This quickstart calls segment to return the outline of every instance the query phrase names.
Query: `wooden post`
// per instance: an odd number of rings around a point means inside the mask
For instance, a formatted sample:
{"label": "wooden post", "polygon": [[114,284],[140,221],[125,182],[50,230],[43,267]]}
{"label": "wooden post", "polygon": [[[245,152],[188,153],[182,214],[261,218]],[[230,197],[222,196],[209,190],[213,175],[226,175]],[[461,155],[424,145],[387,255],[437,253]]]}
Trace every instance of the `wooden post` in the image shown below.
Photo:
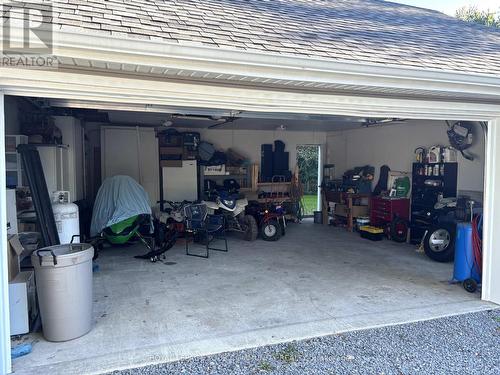
{"label": "wooden post", "polygon": [[353,230],[353,199],[351,194],[348,194],[347,197],[347,209],[348,211],[347,216],[348,224],[347,222],[347,227],[348,231],[352,232]]}
{"label": "wooden post", "polygon": [[326,191],[323,189],[321,189],[322,205],[322,221],[323,225],[329,225],[329,217],[328,212],[329,204],[328,200],[326,196]]}
{"label": "wooden post", "polygon": [[253,164],[251,167],[251,189],[254,193],[255,192],[258,190],[259,170],[259,165],[257,164]]}

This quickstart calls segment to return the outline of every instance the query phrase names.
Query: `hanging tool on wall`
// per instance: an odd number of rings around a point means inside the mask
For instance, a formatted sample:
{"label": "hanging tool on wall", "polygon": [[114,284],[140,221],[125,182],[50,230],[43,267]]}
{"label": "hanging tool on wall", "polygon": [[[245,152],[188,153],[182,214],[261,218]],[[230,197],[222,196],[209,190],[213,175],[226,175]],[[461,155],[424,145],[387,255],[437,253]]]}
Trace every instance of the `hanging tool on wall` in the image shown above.
{"label": "hanging tool on wall", "polygon": [[468,149],[473,145],[474,139],[474,124],[467,122],[456,122],[453,124],[447,121],[448,128],[447,132],[449,140],[451,146],[459,151],[465,159],[472,161],[474,160],[474,156],[469,153],[463,152]]}

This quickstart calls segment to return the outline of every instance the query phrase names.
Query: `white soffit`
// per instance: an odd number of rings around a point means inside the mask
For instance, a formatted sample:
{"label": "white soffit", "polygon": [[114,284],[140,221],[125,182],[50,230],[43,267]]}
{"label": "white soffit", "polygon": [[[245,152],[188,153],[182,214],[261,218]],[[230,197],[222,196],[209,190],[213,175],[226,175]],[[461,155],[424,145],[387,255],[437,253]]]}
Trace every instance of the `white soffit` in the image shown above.
{"label": "white soffit", "polygon": [[442,120],[451,119],[474,120],[486,120],[500,116],[500,106],[491,104],[427,100],[412,100],[391,98],[329,94],[325,93],[297,92],[273,89],[253,88],[242,86],[228,86],[191,82],[180,82],[133,78],[126,76],[98,75],[94,73],[76,73],[58,70],[41,72],[35,70],[0,68],[0,90],[9,95],[30,96],[54,99],[65,99],[100,102],[107,102],[111,110],[113,103],[138,106],[146,111],[157,111],[162,112],[161,107],[223,110],[233,112],[243,111],[277,113],[295,113],[371,117],[393,117]]}

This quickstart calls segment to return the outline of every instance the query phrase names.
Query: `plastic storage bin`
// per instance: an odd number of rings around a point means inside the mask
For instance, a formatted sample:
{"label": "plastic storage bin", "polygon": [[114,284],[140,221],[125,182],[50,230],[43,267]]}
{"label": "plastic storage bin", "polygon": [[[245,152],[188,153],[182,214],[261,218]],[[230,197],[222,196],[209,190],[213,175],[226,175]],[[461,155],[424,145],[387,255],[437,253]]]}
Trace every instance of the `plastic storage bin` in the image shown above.
{"label": "plastic storage bin", "polygon": [[376,227],[372,226],[363,226],[359,228],[360,236],[360,237],[371,240],[372,241],[379,241],[383,240],[384,234],[384,230],[381,228]]}
{"label": "plastic storage bin", "polygon": [[94,253],[93,247],[88,244],[65,244],[44,248],[36,251],[31,255],[31,260],[34,267],[41,318],[44,337],[50,341],[68,341],[84,335],[90,331],[92,326],[92,303],[93,299],[92,282],[92,260]]}

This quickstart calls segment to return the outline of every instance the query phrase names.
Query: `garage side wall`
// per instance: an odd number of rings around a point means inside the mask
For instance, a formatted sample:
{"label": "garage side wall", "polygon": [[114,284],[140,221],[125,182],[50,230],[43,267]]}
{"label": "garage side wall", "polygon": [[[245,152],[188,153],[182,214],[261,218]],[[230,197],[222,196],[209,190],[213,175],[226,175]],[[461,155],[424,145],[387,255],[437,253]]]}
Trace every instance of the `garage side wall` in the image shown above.
{"label": "garage side wall", "polygon": [[[381,166],[387,164],[392,170],[411,171],[415,149],[420,146],[428,147],[434,145],[449,145],[446,132],[447,127],[445,122],[437,121],[410,121],[406,123],[380,126],[343,131],[330,132],[327,136],[328,154],[328,162],[336,165],[336,174],[339,178],[343,172],[356,166],[369,165],[376,167],[376,182],[378,179],[378,173]],[[482,199],[484,172],[485,149],[484,140],[479,124],[476,128],[475,145],[469,150],[475,157],[474,161],[468,161],[459,154],[459,165],[458,190],[464,194],[469,194],[478,199]]]}

